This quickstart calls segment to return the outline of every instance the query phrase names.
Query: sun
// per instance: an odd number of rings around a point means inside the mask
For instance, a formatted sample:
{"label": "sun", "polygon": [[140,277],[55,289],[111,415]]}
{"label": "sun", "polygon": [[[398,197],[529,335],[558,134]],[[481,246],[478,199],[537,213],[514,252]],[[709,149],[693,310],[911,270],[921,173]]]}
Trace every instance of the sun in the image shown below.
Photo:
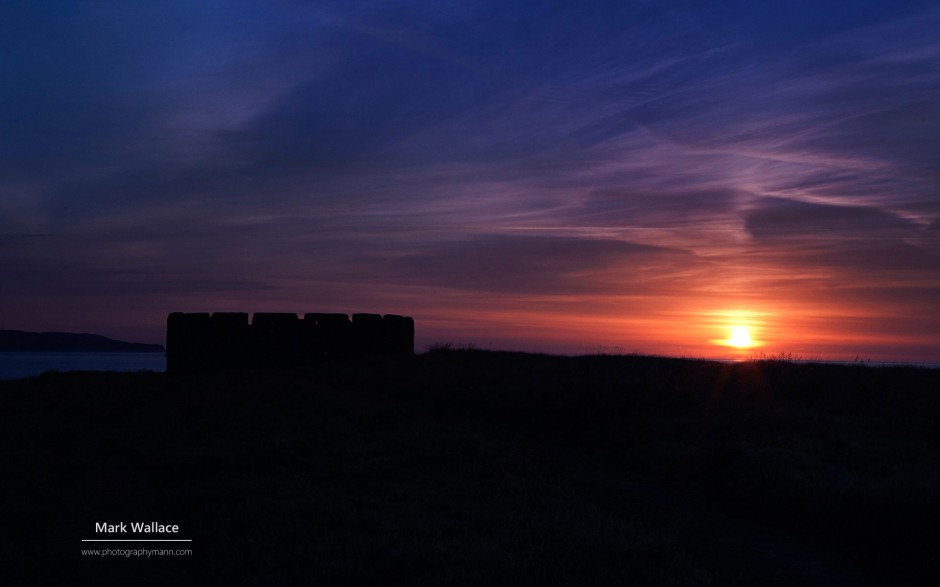
{"label": "sun", "polygon": [[717,345],[733,351],[734,356],[739,357],[751,350],[766,345],[762,335],[767,334],[768,328],[766,317],[773,315],[767,312],[761,312],[749,310],[726,310],[704,313],[707,317],[706,324],[711,332],[722,332],[725,336],[721,338],[709,339],[710,344]]}
{"label": "sun", "polygon": [[727,342],[728,345],[738,348],[748,348],[754,345],[754,343],[750,333],[750,329],[746,326],[732,326],[730,336]]}

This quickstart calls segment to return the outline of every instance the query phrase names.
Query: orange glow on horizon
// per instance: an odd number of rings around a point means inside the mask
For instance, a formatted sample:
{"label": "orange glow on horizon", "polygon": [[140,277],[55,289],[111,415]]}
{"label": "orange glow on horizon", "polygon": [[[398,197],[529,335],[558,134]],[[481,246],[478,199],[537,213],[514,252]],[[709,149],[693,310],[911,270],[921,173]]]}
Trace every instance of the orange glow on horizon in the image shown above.
{"label": "orange glow on horizon", "polygon": [[[929,338],[916,339],[879,331],[873,315],[864,308],[847,308],[830,303],[811,303],[807,300],[781,299],[770,296],[757,300],[739,299],[728,302],[718,299],[686,301],[680,298],[647,299],[618,296],[591,299],[589,304],[577,296],[537,297],[506,297],[501,307],[495,308],[475,299],[462,299],[460,308],[450,301],[416,316],[419,325],[416,349],[423,350],[430,344],[442,342],[469,343],[484,349],[576,354],[603,352],[648,354],[679,357],[745,360],[760,355],[790,355],[808,360],[905,360],[904,355],[891,353],[891,348],[905,349],[928,344]],[[735,326],[746,328],[750,346],[732,344]],[[923,362],[937,362],[930,356],[924,356]]]}

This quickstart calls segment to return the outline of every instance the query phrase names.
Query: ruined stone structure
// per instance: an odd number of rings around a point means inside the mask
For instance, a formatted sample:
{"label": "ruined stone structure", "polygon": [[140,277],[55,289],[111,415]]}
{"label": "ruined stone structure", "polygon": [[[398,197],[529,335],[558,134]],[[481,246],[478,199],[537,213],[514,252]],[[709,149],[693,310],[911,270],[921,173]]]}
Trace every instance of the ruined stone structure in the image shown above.
{"label": "ruined stone structure", "polygon": [[308,365],[327,359],[339,359],[373,354],[390,355],[411,355],[414,351],[414,320],[407,316],[370,314],[353,314],[351,322],[347,314],[308,313],[301,319],[294,313],[255,313],[250,323],[248,313],[177,313],[169,314],[167,321],[167,372],[182,372],[244,368],[287,368]]}

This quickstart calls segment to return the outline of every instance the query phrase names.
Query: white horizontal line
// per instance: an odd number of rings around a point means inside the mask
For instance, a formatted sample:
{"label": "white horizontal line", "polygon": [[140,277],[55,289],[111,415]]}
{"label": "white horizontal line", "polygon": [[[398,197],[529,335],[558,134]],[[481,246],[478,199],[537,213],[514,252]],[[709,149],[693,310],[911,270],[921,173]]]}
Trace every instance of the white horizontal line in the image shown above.
{"label": "white horizontal line", "polygon": [[192,539],[82,539],[81,542],[192,542]]}

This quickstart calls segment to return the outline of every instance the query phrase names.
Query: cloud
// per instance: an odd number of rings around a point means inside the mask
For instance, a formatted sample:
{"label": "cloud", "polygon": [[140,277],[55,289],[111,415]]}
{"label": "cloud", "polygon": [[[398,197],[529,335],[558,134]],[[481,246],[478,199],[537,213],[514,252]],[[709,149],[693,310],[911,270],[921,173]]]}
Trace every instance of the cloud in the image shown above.
{"label": "cloud", "polygon": [[645,290],[650,287],[646,277],[652,272],[666,273],[694,261],[687,252],[621,241],[585,238],[517,235],[482,235],[466,240],[440,244],[427,250],[389,259],[385,275],[403,282],[483,292],[544,295],[609,294],[614,287],[621,296]]}
{"label": "cloud", "polygon": [[828,205],[776,198],[763,198],[746,217],[746,227],[750,234],[759,240],[790,239],[794,241],[810,240],[837,243],[846,239],[865,241],[884,239],[902,240],[915,235],[920,229],[916,224],[890,213],[872,207]]}

